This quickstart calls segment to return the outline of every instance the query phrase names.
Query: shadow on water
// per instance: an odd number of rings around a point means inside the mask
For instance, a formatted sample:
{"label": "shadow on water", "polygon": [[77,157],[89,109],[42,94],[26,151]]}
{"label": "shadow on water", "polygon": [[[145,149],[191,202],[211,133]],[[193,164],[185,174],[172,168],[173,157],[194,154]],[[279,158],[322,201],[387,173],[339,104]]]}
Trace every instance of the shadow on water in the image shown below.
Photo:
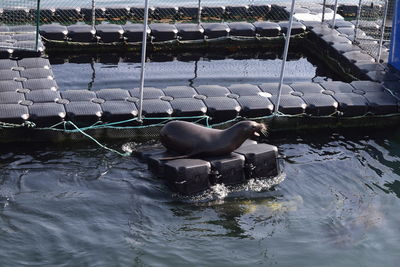
{"label": "shadow on water", "polygon": [[388,193],[392,193],[396,194],[397,197],[400,198],[400,181],[398,180],[396,180],[390,183],[385,183],[384,186],[388,188]]}

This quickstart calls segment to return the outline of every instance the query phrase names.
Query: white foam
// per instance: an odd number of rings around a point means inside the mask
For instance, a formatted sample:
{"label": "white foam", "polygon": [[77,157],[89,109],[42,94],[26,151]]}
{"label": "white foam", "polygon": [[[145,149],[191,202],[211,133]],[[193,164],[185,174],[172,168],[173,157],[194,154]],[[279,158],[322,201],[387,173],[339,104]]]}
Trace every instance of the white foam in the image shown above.
{"label": "white foam", "polygon": [[246,183],[233,186],[227,186],[223,184],[218,184],[213,186],[208,190],[196,195],[192,196],[178,196],[179,199],[183,201],[194,202],[208,202],[212,201],[223,202],[224,199],[230,195],[228,194],[235,192],[248,191],[257,192],[266,191],[277,185],[283,181],[286,177],[286,173],[282,173],[277,176],[272,178],[268,178],[260,179],[262,178],[252,179],[248,180]]}

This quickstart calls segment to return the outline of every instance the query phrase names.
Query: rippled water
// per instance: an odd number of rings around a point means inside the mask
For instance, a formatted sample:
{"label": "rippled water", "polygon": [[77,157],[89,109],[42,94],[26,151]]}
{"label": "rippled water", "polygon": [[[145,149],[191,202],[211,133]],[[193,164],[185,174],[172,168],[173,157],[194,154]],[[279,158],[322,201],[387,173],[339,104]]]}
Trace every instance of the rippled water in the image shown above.
{"label": "rippled water", "polygon": [[[274,135],[267,141],[278,146],[284,162],[285,180],[273,190],[231,192],[222,199],[197,201],[178,198],[158,179],[149,172],[144,164],[131,157],[124,158],[88,144],[74,145],[63,144],[57,145],[1,146],[0,159],[0,266],[166,266],[253,266],[257,264],[283,266],[398,266],[400,234],[398,228],[400,221],[400,132],[393,129],[385,134],[360,134],[316,132],[297,135]],[[119,148],[124,144],[108,141],[108,145]],[[136,150],[151,144],[137,144]]]}
{"label": "rippled water", "polygon": [[[146,65],[145,86],[162,88],[175,85],[194,86],[208,84],[216,84],[226,86],[236,83],[250,83],[279,82],[280,70],[282,62],[280,51],[271,52],[261,51],[257,52],[245,50],[222,55],[212,51],[205,53],[199,50],[197,54],[183,53],[175,55],[171,54],[150,54],[149,61]],[[66,62],[65,55],[49,54],[52,68],[60,90],[77,89],[88,89],[95,90],[107,88],[114,88],[131,89],[139,86],[140,70],[140,55],[128,54],[70,55]],[[341,79],[319,60],[297,51],[300,49],[293,47],[286,65],[285,82],[292,82],[311,81],[320,82],[326,80],[339,80]]]}

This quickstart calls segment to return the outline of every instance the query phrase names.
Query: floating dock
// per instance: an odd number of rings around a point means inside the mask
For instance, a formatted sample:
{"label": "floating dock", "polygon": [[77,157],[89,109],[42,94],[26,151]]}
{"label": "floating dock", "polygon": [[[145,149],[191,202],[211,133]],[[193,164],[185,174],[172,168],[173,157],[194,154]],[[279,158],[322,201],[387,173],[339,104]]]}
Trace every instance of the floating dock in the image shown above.
{"label": "floating dock", "polygon": [[[54,49],[66,51],[90,48],[108,49],[115,47],[126,49],[139,46],[143,29],[142,24],[101,24],[94,27],[79,24],[67,26],[50,24],[45,24],[40,27],[41,40],[38,54],[9,49],[2,51],[0,63],[0,109],[1,135],[20,139],[35,140],[48,137],[43,130],[60,130],[62,137],[68,137],[77,128],[107,137],[116,137],[112,130],[122,131],[125,127],[130,135],[134,129],[140,135],[142,127],[156,124],[169,119],[181,119],[195,121],[208,125],[224,123],[240,118],[256,119],[271,123],[270,129],[274,131],[303,128],[328,127],[353,127],[398,124],[399,115],[400,75],[395,71],[379,63],[359,46],[352,43],[354,36],[354,24],[348,21],[338,20],[333,30],[328,23],[317,22],[321,15],[311,7],[296,10],[293,32],[299,45],[319,56],[335,70],[352,78],[349,82],[297,82],[284,84],[278,113],[274,113],[278,91],[278,83],[233,84],[225,87],[217,85],[181,86],[167,86],[163,88],[144,88],[143,123],[137,122],[139,94],[138,87],[130,90],[105,88],[99,91],[77,90],[64,90],[58,86],[49,61],[43,55],[45,46],[49,53]],[[240,47],[266,45],[276,42],[282,45],[288,22],[239,22],[231,23],[219,22],[195,24],[185,23],[159,23],[153,22],[147,31],[152,48],[158,51],[218,45]],[[32,35],[14,33],[18,30],[29,30],[29,26],[8,27],[2,26],[2,39],[7,45],[22,42],[33,42]],[[342,14],[349,13],[351,9],[342,8]],[[84,9],[80,9],[78,16],[82,18]],[[288,8],[281,7],[284,15]],[[386,62],[387,55],[383,54],[382,58]],[[2,143],[10,140],[4,137]],[[270,6],[268,10],[278,7]],[[113,12],[105,10],[108,15]],[[3,11],[2,16],[9,13]]]}
{"label": "floating dock", "polygon": [[138,152],[137,155],[142,161],[147,162],[149,169],[157,176],[164,179],[171,188],[173,190],[183,195],[190,195],[198,193],[208,189],[213,185],[220,184],[229,185],[235,185],[243,183],[251,179],[269,179],[280,174],[279,164],[277,159],[278,155],[278,151],[277,147],[271,145],[259,143],[248,139],[244,144],[229,155],[217,157],[189,158],[181,159],[163,160],[163,158],[175,156],[162,149],[151,149],[147,151]]}

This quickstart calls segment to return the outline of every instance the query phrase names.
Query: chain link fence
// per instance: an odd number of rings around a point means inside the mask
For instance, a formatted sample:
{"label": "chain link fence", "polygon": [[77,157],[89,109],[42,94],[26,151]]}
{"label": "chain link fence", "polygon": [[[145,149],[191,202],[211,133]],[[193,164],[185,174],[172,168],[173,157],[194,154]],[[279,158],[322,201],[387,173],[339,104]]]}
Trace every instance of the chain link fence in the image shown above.
{"label": "chain link fence", "polygon": [[[285,0],[238,0],[234,1],[222,0],[150,0],[149,18],[150,22],[166,22],[175,23],[175,22],[224,21],[288,20],[288,9],[291,1]],[[94,17],[96,23],[101,23],[105,21],[112,23],[123,23],[127,21],[143,23],[144,11],[144,0],[123,0],[119,1],[107,0],[40,0],[41,7],[39,12],[41,23],[52,23],[54,22],[66,25],[74,24],[78,22],[91,23]],[[1,18],[3,22],[8,24],[17,23],[34,23],[36,16],[36,7],[38,0],[4,0],[0,5]],[[305,1],[295,1],[300,9],[302,5],[321,7],[322,0],[309,0]]]}
{"label": "chain link fence", "polygon": [[[2,0],[0,4],[1,25],[0,32],[0,48],[13,48],[36,49],[36,42],[32,38],[36,33],[35,22],[38,17],[41,24],[57,23],[62,25],[85,24],[93,25],[105,23],[119,24],[134,23],[143,23],[145,0],[40,0],[41,8],[37,11],[38,0]],[[332,25],[335,18],[350,20],[354,23],[355,27],[353,38],[354,42],[378,60],[386,60],[388,53],[393,11],[394,0],[297,0],[295,12],[300,21],[303,15],[305,19],[324,20]],[[208,22],[265,21],[281,21],[288,20],[289,14],[290,0],[239,0],[235,1],[221,0],[149,0],[149,23],[175,23],[179,22],[190,23]],[[12,32],[24,34],[31,34],[31,36],[20,36],[17,41],[7,39],[5,32]],[[338,15],[333,11],[337,11]]]}
{"label": "chain link fence", "polygon": [[390,44],[390,38],[392,23],[392,19],[394,11],[394,2],[396,1],[388,0],[368,1],[360,0],[359,3],[360,8],[355,19],[353,21],[356,28],[355,30],[356,34],[355,43],[359,45],[362,49],[375,58],[379,62],[386,62],[388,57]]}
{"label": "chain link fence", "polygon": [[[153,1],[149,0],[149,18],[150,22],[168,22],[173,23],[178,21],[183,22],[216,21],[239,21],[248,20],[248,21],[273,19],[274,20],[282,20],[288,18],[288,14],[282,7],[287,6],[290,1],[283,0],[279,1],[247,0],[228,1],[200,0],[173,0]],[[101,23],[107,21],[113,23],[122,23],[126,21],[137,22],[143,22],[144,12],[144,0],[109,1],[105,0],[41,0],[41,10],[40,11],[42,23],[58,22],[64,24],[69,24],[81,21],[91,23],[94,15],[96,23]]]}
{"label": "chain link fence", "polygon": [[5,50],[9,51],[18,50],[23,50],[36,51],[42,49],[42,46],[39,39],[38,28],[38,19],[39,19],[37,11],[39,2],[36,0],[1,0],[0,5],[0,50]]}

